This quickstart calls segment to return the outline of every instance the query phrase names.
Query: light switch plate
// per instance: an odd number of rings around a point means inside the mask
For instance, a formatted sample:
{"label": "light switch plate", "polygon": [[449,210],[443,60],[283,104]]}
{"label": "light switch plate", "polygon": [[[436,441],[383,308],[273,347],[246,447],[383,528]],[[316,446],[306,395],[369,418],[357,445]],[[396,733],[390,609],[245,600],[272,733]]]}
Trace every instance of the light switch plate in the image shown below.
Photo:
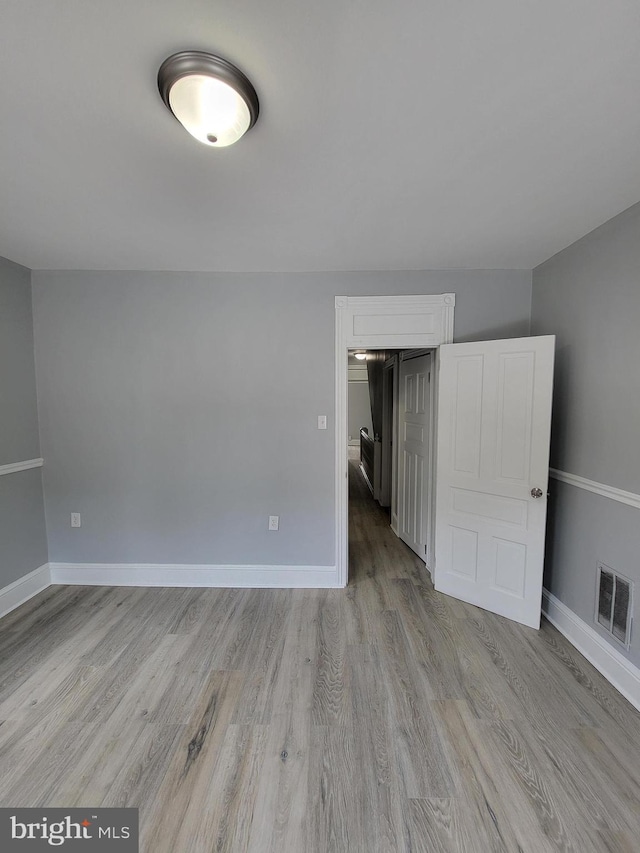
{"label": "light switch plate", "polygon": [[325,415],[318,415],[318,429],[321,430],[326,430],[327,428],[327,416]]}

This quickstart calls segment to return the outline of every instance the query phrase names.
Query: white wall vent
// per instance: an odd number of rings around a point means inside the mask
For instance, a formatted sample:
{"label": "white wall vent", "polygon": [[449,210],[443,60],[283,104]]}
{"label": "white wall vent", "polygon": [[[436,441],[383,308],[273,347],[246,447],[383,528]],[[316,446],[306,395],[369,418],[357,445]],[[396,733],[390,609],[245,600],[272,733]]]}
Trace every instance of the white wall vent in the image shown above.
{"label": "white wall vent", "polygon": [[629,648],[631,640],[633,600],[633,582],[604,564],[599,563],[598,568],[595,619],[607,632],[626,647]]}

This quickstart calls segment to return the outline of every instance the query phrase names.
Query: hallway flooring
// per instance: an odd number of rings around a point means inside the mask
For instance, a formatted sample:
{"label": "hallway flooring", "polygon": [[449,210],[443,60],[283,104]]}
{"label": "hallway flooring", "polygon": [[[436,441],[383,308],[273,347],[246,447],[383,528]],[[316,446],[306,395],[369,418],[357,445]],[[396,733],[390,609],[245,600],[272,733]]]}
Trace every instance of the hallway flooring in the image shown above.
{"label": "hallway flooring", "polygon": [[387,514],[374,503],[355,465],[351,464],[350,584],[346,590],[183,589],[52,587],[0,621],[0,806],[139,806],[143,853],[207,852],[350,853],[544,851],[637,851],[640,837],[640,716],[546,621],[538,633],[436,593],[421,562],[389,531]]}

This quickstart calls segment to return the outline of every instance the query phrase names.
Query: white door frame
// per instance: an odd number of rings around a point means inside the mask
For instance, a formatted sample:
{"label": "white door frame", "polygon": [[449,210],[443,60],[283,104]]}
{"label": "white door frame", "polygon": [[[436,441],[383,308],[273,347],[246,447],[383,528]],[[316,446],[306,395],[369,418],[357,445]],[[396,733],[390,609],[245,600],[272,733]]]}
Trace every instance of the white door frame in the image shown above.
{"label": "white door frame", "polygon": [[348,579],[348,349],[394,349],[433,348],[453,341],[455,293],[434,295],[358,297],[340,296],[335,298],[336,316],[335,339],[336,346],[335,365],[336,409],[335,436],[335,483],[336,573],[339,586],[347,586]]}

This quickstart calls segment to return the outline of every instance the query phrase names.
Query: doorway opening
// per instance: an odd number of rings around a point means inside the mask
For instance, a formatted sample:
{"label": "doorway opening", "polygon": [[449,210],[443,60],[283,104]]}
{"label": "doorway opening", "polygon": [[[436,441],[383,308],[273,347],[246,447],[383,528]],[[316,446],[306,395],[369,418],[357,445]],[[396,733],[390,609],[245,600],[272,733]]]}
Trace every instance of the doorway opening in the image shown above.
{"label": "doorway opening", "polygon": [[434,357],[433,349],[349,350],[348,404],[349,456],[351,471],[351,489],[355,489],[354,472],[358,472],[368,487],[371,497],[386,514],[388,524],[398,538],[404,542],[430,570],[432,552],[434,429],[433,417],[434,405],[432,380]]}
{"label": "doorway opening", "polygon": [[[442,344],[453,342],[455,294],[445,294],[421,296],[336,297],[336,502],[336,561],[337,579],[340,586],[346,586],[348,581],[348,358],[349,350],[380,352],[390,351],[433,350]],[[398,373],[386,382],[395,382],[395,388],[399,389],[399,358]],[[392,501],[391,522],[398,531],[399,520],[394,515]],[[396,454],[390,452],[392,466]],[[437,354],[436,367],[431,373],[437,376]],[[391,483],[397,479],[392,472]]]}
{"label": "doorway opening", "polygon": [[[356,348],[376,352],[394,349],[432,350],[432,398],[428,407],[426,389],[422,393],[423,404],[407,404],[404,400],[420,400],[419,370],[407,364],[403,381],[398,380],[405,417],[396,441],[403,440],[402,464],[408,466],[407,488],[411,489],[411,478],[423,463],[417,463],[412,448],[422,424],[413,415],[431,413],[435,427],[433,434],[432,479],[425,493],[432,496],[430,512],[423,507],[419,516],[432,533],[427,535],[426,548],[435,589],[537,629],[540,623],[553,377],[554,335],[453,343],[453,294],[432,297],[337,297],[336,310],[336,581],[344,587],[348,581],[347,416],[347,350]],[[412,535],[411,545],[420,542],[423,531],[399,515],[403,497],[397,489],[397,530]]]}

